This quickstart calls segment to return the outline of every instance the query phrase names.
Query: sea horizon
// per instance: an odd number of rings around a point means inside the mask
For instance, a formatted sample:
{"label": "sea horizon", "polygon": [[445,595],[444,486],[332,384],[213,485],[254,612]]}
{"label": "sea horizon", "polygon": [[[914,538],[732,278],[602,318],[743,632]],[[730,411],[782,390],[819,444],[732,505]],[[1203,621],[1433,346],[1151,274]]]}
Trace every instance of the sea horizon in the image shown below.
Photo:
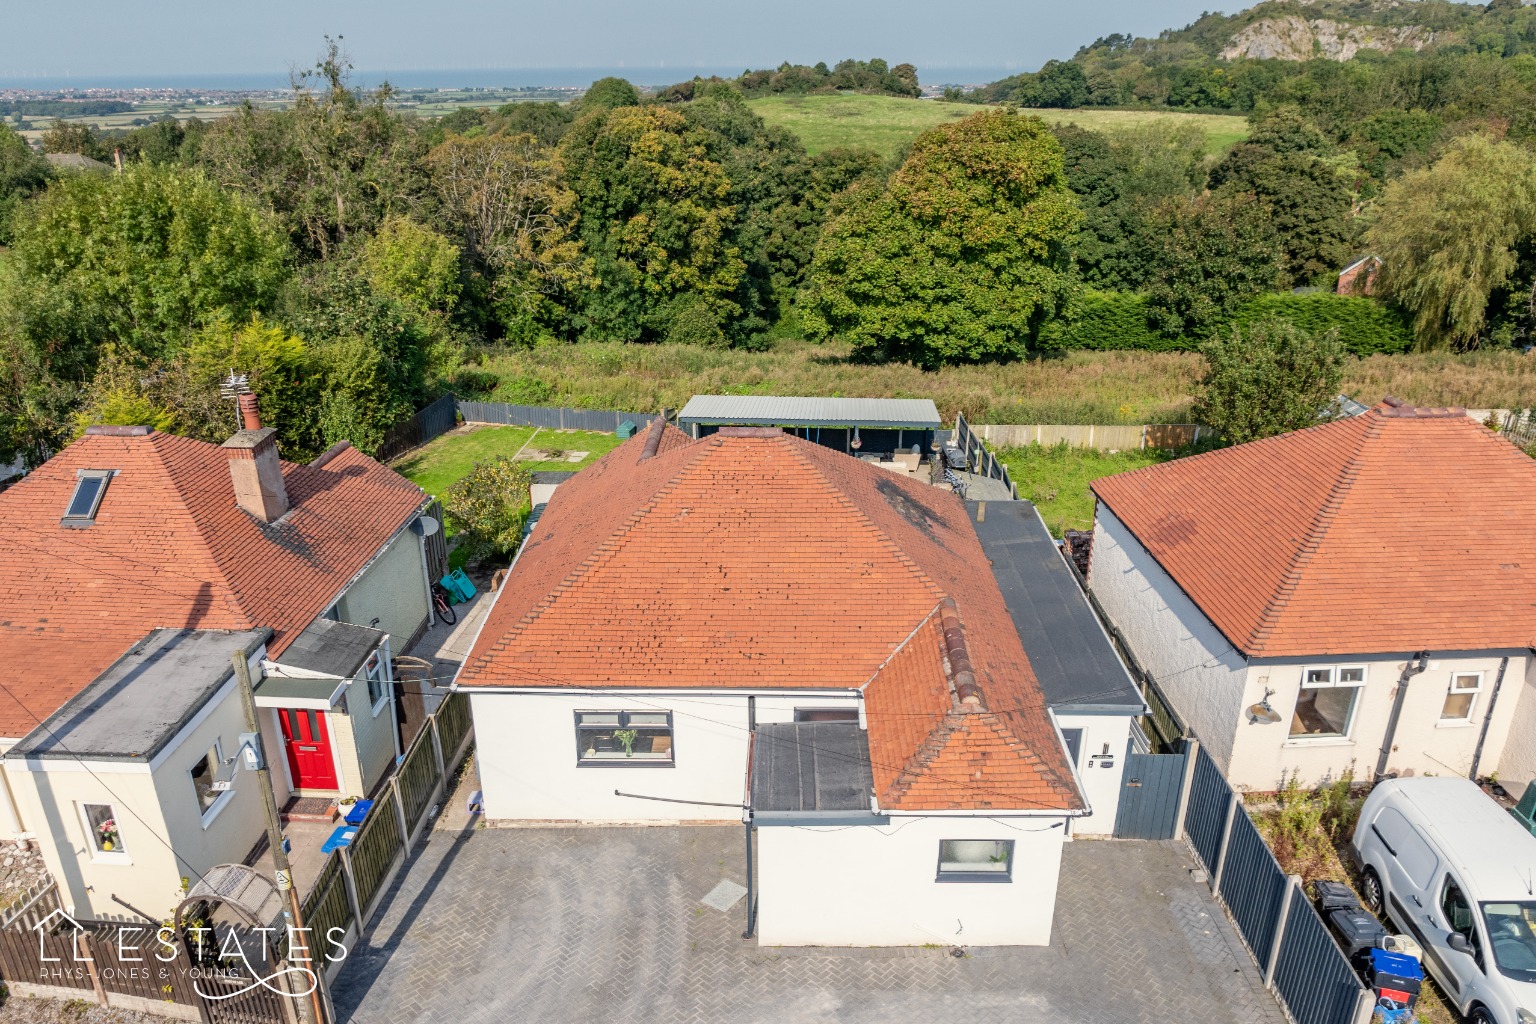
{"label": "sea horizon", "polygon": [[[353,74],[354,83],[369,88],[386,81],[400,89],[501,89],[582,88],[603,77],[622,77],[641,87],[663,86],[699,77],[734,77],[748,69],[737,65],[659,65],[477,69],[357,69]],[[98,89],[153,89],[243,91],[286,89],[290,80],[288,72],[141,73],[106,75],[41,72],[34,74],[0,73],[0,88],[43,91]],[[918,75],[923,84],[982,84],[1027,70],[1021,65],[935,65],[927,68],[918,63]]]}

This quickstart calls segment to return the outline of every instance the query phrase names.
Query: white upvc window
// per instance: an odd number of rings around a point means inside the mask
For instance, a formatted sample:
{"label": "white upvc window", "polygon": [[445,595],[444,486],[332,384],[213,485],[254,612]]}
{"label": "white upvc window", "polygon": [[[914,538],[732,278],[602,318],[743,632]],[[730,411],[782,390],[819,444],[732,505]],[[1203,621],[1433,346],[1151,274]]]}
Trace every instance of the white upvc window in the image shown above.
{"label": "white upvc window", "polygon": [[93,861],[126,864],[132,863],[122,838],[116,809],[113,805],[104,803],[80,803],[78,808],[88,850]]}
{"label": "white upvc window", "polygon": [[390,685],[386,675],[381,649],[372,653],[365,663],[364,672],[367,683],[369,701],[372,713],[375,717],[381,712],[388,700],[390,689]]}
{"label": "white upvc window", "polygon": [[1470,722],[1478,695],[1482,690],[1483,675],[1482,671],[1460,671],[1452,673],[1447,694],[1444,701],[1440,718],[1442,723],[1451,723]]}
{"label": "white upvc window", "polygon": [[1333,739],[1347,738],[1350,734],[1365,680],[1365,667],[1346,666],[1312,666],[1303,669],[1300,689],[1290,729],[1290,740]]}

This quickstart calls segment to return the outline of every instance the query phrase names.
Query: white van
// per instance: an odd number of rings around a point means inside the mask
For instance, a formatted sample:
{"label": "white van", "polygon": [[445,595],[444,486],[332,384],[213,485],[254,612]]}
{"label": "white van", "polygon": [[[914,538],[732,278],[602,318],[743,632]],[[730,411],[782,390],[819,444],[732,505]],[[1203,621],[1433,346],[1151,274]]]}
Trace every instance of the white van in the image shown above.
{"label": "white van", "polygon": [[1427,777],[1385,781],[1374,788],[1364,803],[1350,849],[1362,876],[1362,891],[1366,904],[1424,947],[1424,968],[1471,1024],[1536,1024],[1536,839],[1470,780]]}

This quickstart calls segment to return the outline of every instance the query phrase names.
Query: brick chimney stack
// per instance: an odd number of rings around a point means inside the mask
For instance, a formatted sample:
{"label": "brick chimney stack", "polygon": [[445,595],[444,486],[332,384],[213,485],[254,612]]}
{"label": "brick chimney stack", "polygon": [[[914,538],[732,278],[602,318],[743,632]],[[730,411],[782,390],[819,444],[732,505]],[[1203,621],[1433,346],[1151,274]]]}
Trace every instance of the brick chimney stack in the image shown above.
{"label": "brick chimney stack", "polygon": [[270,523],[282,517],[290,509],[275,443],[275,429],[262,427],[256,396],[245,393],[237,399],[242,428],[222,445],[229,455],[229,464],[236,502],[245,511],[263,523]]}

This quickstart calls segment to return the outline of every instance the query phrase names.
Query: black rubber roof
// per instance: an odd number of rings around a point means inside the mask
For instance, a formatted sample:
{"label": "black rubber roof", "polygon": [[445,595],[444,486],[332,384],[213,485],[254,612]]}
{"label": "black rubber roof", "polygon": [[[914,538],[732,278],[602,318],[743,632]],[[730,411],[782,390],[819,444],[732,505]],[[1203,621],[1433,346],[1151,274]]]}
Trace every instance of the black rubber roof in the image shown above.
{"label": "black rubber roof", "polygon": [[[1142,708],[1143,701],[1055,543],[1030,501],[966,502],[967,509],[1024,648],[1050,706]],[[985,517],[977,522],[981,505],[985,506]]]}
{"label": "black rubber roof", "polygon": [[760,723],[754,733],[751,775],[751,803],[757,815],[779,813],[799,815],[872,813],[873,782],[866,734],[856,722]]}

